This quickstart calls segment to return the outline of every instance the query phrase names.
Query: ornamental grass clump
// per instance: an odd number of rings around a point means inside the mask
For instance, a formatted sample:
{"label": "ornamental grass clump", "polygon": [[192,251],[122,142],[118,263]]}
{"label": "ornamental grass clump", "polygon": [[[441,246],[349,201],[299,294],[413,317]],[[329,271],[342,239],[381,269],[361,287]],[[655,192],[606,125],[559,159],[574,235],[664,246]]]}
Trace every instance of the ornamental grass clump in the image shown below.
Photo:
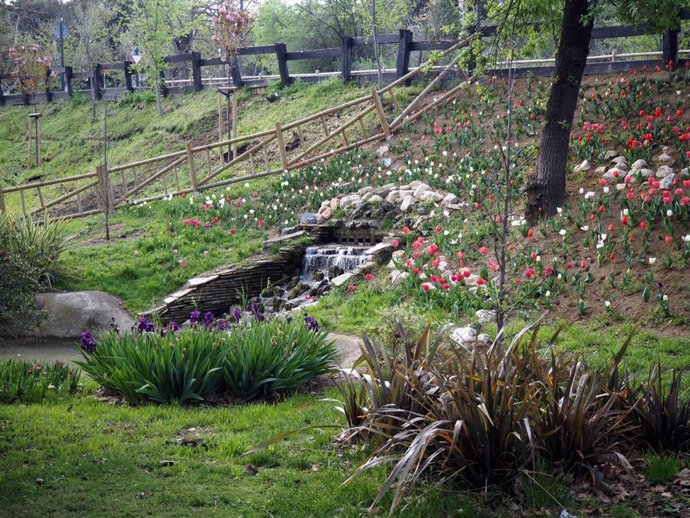
{"label": "ornamental grass clump", "polygon": [[77,362],[84,371],[106,388],[122,394],[132,406],[148,400],[158,403],[183,403],[193,400],[202,401],[217,389],[221,380],[220,366],[222,359],[222,332],[187,330],[176,333],[167,333],[163,336],[157,333],[128,334],[120,335],[112,331],[102,335],[96,345],[82,337],[83,362]]}
{"label": "ornamental grass clump", "polygon": [[508,343],[468,351],[441,336],[432,342],[428,327],[415,345],[400,332],[403,355],[388,358],[386,353],[377,351],[366,341],[362,352],[367,373],[356,375],[362,382],[360,390],[349,381],[342,390],[345,397],[343,408],[350,424],[349,437],[375,436],[381,445],[352,477],[381,464],[394,464],[371,507],[376,506],[390,489],[394,491],[393,508],[399,504],[405,491],[430,472],[478,490],[488,486],[515,487],[522,472],[536,472],[541,462],[575,473],[589,470],[606,455],[618,450],[619,441],[635,427],[629,420],[630,409],[622,405],[618,393],[607,388],[630,341],[625,342],[607,370],[595,371],[575,357],[549,351],[554,339],[546,343],[539,341],[536,328],[531,334],[527,327]]}
{"label": "ornamental grass clump", "polygon": [[333,369],[337,352],[335,344],[325,333],[318,331],[318,325],[313,317],[306,317],[304,322],[294,321],[288,322],[276,319],[249,327],[235,327],[226,336],[224,342],[223,381],[224,387],[229,393],[246,401],[261,397],[269,397],[274,395],[293,391],[312,379]]}
{"label": "ornamental grass clump", "polygon": [[196,310],[191,316],[191,327],[183,330],[174,322],[160,329],[151,321],[141,318],[131,334],[106,333],[98,341],[88,330],[82,335],[81,348],[85,360],[78,363],[88,375],[103,386],[124,396],[130,404],[135,405],[148,401],[159,403],[182,403],[207,400],[211,396],[218,394],[245,401],[293,391],[312,379],[333,369],[337,352],[335,344],[323,333],[318,331],[318,325],[313,317],[306,317],[304,321],[260,320],[231,324],[232,319],[214,319],[212,313],[202,314]]}
{"label": "ornamental grass clump", "polygon": [[32,403],[38,402],[44,399],[52,399],[74,394],[79,389],[80,371],[67,366],[59,361],[52,364],[43,364],[17,360],[16,359],[0,361],[0,403],[11,403],[15,402]]}

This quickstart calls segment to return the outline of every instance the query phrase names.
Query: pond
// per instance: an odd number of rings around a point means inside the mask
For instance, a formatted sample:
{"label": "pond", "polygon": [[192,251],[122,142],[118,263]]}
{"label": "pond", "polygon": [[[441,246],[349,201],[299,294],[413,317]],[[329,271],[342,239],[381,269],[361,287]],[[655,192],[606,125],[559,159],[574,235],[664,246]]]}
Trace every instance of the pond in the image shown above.
{"label": "pond", "polygon": [[21,338],[5,339],[0,345],[0,359],[7,359],[14,358],[28,361],[47,362],[51,363],[56,361],[71,362],[82,359],[78,345],[78,339],[42,339],[41,338]]}

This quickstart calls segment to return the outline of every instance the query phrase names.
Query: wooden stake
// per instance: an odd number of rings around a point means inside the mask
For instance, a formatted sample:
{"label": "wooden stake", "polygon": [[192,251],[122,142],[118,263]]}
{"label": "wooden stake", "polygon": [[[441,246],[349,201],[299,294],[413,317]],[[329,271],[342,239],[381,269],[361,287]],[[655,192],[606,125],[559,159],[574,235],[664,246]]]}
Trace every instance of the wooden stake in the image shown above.
{"label": "wooden stake", "polygon": [[276,132],[276,139],[279,151],[281,157],[281,161],[283,168],[287,170],[289,166],[282,129],[280,124],[278,121],[275,126]]}
{"label": "wooden stake", "polygon": [[6,207],[4,197],[4,193],[2,189],[0,187],[0,213],[5,213],[6,211]]}
{"label": "wooden stake", "polygon": [[[192,188],[194,192],[198,192],[198,182],[196,169],[194,161],[194,157],[191,142],[187,142],[186,146],[187,154],[187,159],[189,166]],[[221,150],[221,157],[222,155],[222,148]]]}
{"label": "wooden stake", "polygon": [[[238,134],[238,103],[236,93],[232,93],[232,115],[231,113],[232,120],[232,135],[229,135],[229,138],[236,139]],[[237,144],[233,142],[232,149],[233,158],[237,158]]]}
{"label": "wooden stake", "polygon": [[44,213],[46,209],[44,199],[40,187],[38,187],[37,190],[41,207],[44,211]]}
{"label": "wooden stake", "polygon": [[371,93],[374,104],[378,113],[382,129],[384,134],[386,138],[390,137],[390,130],[380,98],[379,94],[375,88],[371,88]]}

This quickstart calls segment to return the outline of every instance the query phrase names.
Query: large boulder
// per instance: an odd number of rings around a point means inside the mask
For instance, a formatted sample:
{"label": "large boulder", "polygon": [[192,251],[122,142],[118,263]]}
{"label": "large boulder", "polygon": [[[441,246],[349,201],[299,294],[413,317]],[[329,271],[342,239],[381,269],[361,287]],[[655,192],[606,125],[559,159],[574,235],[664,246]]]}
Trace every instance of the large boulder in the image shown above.
{"label": "large boulder", "polygon": [[113,322],[122,332],[130,330],[134,324],[133,318],[124,310],[122,302],[116,297],[108,293],[97,291],[84,291],[80,292],[56,293],[45,293],[37,295],[36,299],[38,307],[44,311],[46,317],[37,328],[28,334],[43,338],[78,338],[85,329],[94,332],[107,330]]}

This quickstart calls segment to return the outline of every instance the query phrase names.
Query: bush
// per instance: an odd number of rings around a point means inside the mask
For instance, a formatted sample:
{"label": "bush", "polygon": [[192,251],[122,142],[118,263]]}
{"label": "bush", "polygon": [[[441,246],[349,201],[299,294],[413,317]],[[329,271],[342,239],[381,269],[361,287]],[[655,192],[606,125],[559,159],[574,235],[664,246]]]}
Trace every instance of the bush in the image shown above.
{"label": "bush", "polygon": [[112,332],[103,336],[98,344],[88,332],[82,336],[83,361],[78,363],[98,384],[122,394],[132,406],[149,400],[158,403],[183,403],[193,400],[202,401],[219,391],[244,401],[294,390],[315,377],[332,369],[336,353],[335,345],[311,323],[273,321],[239,325],[231,329],[225,320],[213,321],[212,316],[202,322],[198,312],[193,312],[193,328],[179,331],[176,325],[158,332],[152,323],[142,319],[138,327],[140,334],[119,335]]}
{"label": "bush", "polygon": [[274,320],[247,328],[234,328],[225,339],[225,356],[223,364],[223,377],[225,389],[233,395],[247,401],[255,398],[293,391],[317,376],[332,370],[336,354],[335,342],[328,340],[326,334],[310,329],[298,321],[286,322],[275,319]]}
{"label": "bush", "polygon": [[391,357],[379,352],[366,340],[363,358],[368,372],[359,376],[363,382],[361,392],[351,383],[341,390],[345,396],[344,409],[350,423],[352,436],[373,435],[382,439],[382,444],[354,475],[384,463],[395,463],[372,506],[377,505],[388,490],[395,486],[394,506],[398,505],[405,490],[428,471],[462,481],[470,487],[480,489],[492,485],[513,485],[525,470],[535,471],[544,462],[568,471],[585,469],[594,465],[615,448],[620,437],[631,428],[627,420],[629,410],[621,407],[618,394],[607,387],[630,340],[625,343],[607,371],[601,372],[589,368],[575,357],[552,353],[547,361],[540,352],[545,344],[539,343],[536,329],[531,335],[524,330],[509,344],[476,349],[470,353],[441,336],[432,342],[429,325],[416,344],[409,341],[401,329],[399,334],[401,357]]}
{"label": "bush", "polygon": [[0,361],[0,403],[12,403],[16,401],[27,403],[34,403],[48,398],[50,399],[64,396],[75,393],[78,388],[80,377],[79,370],[68,367],[60,362],[52,364],[36,364],[24,361],[14,360]]}
{"label": "bush", "polygon": [[58,258],[67,247],[71,238],[65,236],[63,222],[46,222],[40,225],[27,218],[19,219],[6,215],[0,218],[0,335],[11,336],[27,327],[35,327],[40,315],[35,308],[34,297],[36,292],[51,286],[53,278],[58,270]]}
{"label": "bush", "polygon": [[77,364],[98,383],[123,395],[132,406],[148,400],[158,403],[185,402],[191,400],[202,400],[216,390],[221,379],[220,367],[222,355],[221,350],[222,332],[187,330],[176,333],[167,333],[164,337],[157,333],[131,334],[119,335],[113,332],[106,333],[92,352],[83,351],[85,360]]}

